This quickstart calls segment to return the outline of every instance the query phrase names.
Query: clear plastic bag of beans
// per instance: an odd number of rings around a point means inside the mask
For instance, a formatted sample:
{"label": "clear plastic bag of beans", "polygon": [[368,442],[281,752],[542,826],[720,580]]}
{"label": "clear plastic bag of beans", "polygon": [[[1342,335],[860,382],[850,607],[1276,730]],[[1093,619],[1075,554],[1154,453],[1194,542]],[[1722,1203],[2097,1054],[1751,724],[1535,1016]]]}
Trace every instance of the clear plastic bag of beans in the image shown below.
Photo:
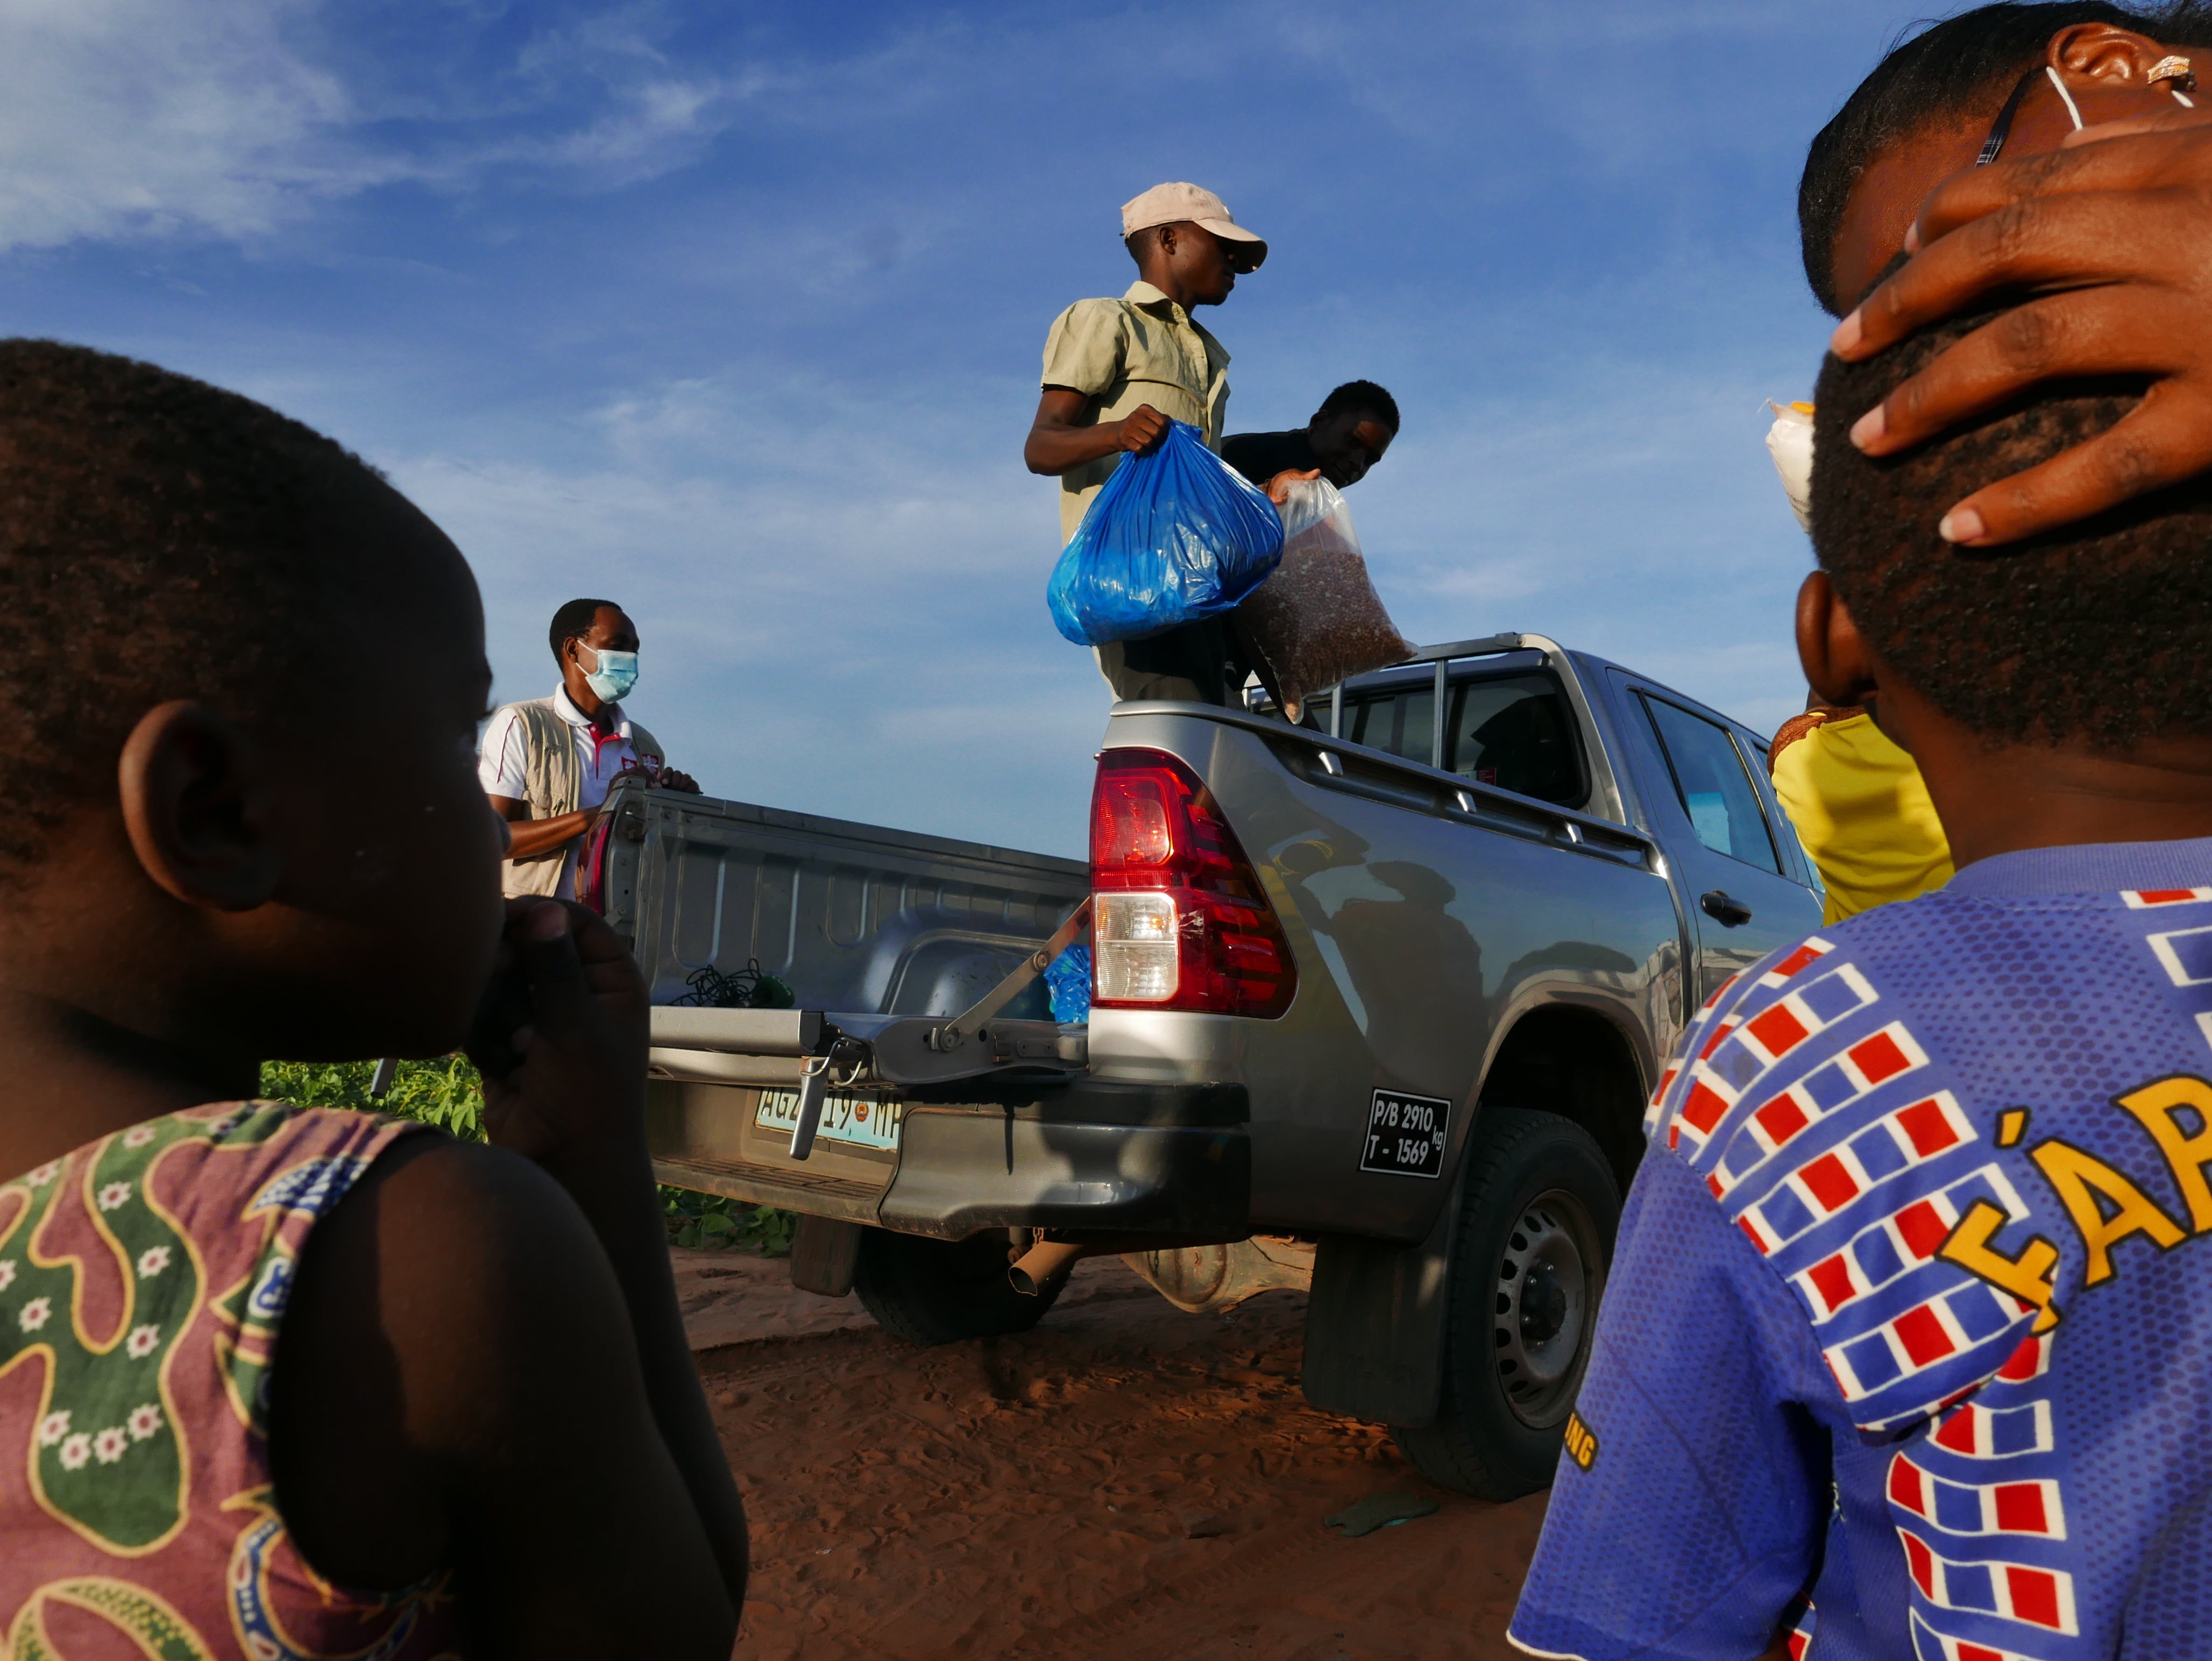
{"label": "clear plastic bag of beans", "polygon": [[1237,607],[1235,617],[1255,670],[1288,720],[1299,721],[1307,698],[1346,679],[1403,660],[1415,649],[1394,626],[1374,588],[1342,494],[1323,478],[1291,483],[1288,499],[1279,506],[1286,530],[1282,557],[1275,571]]}

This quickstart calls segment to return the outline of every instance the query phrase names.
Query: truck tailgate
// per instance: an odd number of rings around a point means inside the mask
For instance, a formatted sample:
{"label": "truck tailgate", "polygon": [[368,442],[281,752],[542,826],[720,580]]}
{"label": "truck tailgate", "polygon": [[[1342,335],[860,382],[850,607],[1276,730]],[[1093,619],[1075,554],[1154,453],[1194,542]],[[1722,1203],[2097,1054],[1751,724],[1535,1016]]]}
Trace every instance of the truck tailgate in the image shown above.
{"label": "truck tailgate", "polygon": [[[1085,862],[653,789],[629,793],[617,809],[602,882],[609,921],[638,957],[657,1006],[683,1000],[700,969],[733,973],[753,964],[790,985],[802,1009],[846,1015],[950,1016],[966,1009],[1039,948],[1089,892]],[[869,1126],[897,1122],[896,1092],[861,1086],[842,1093],[844,1138],[823,1137],[803,1164],[787,1157],[788,1132],[761,1124],[764,1093],[796,1087],[800,1061],[779,1056],[732,1057],[726,1081],[656,1076],[648,1084],[648,1137],[660,1181],[828,1215],[871,1222],[898,1167],[896,1149],[870,1145]],[[1033,1021],[1049,1015],[1041,980],[1005,1014]]]}

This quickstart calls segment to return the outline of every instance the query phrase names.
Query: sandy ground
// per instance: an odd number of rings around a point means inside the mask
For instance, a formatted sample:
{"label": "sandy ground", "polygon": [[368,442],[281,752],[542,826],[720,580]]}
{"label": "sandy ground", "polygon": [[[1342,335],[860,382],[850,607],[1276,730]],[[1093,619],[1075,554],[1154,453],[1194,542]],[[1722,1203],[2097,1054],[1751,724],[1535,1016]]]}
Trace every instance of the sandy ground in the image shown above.
{"label": "sandy ground", "polygon": [[[1115,1260],[1086,1262],[1038,1329],[1018,1337],[917,1350],[880,1332],[853,1299],[830,1300],[790,1288],[785,1264],[727,1253],[678,1252],[678,1285],[704,1380],[751,1520],[755,1568],[738,1653],[745,1657],[929,1658],[1048,1656],[1065,1661],[1230,1658],[1312,1661],[1514,1656],[1502,1634],[1543,1516],[1543,1495],[1493,1506],[1430,1487],[1405,1464],[1382,1430],[1316,1413],[1297,1391],[1303,1295],[1270,1292],[1220,1317],[1182,1314]],[[1325,1529],[1322,1519],[1360,1499],[1395,1490],[1437,1500],[1439,1512],[1352,1540]]]}

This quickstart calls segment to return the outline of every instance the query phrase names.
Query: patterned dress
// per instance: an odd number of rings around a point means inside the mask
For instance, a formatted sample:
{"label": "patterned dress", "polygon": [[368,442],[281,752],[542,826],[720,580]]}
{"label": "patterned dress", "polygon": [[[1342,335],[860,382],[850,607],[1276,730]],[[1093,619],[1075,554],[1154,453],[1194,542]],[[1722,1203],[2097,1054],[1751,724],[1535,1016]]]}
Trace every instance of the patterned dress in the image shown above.
{"label": "patterned dress", "polygon": [[270,1365],[295,1262],[309,1230],[386,1149],[419,1125],[362,1114],[252,1101],[196,1107],[116,1132],[0,1186],[0,1656],[16,1661],[271,1661],[344,1657],[353,1661],[422,1661],[459,1653],[458,1622],[443,1580],[391,1596],[345,1591],[320,1579],[295,1551],[274,1502],[265,1434]]}

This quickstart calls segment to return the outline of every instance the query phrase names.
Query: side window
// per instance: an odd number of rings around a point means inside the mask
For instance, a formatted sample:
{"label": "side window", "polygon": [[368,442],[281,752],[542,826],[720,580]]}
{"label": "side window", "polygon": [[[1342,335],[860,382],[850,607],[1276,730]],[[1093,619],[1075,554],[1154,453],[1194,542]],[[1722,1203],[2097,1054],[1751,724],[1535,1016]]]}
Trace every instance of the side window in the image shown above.
{"label": "side window", "polygon": [[1579,806],[1588,796],[1574,721],[1559,688],[1547,676],[1526,675],[1462,682],[1450,688],[1444,768],[1464,777],[1565,806]]}
{"label": "side window", "polygon": [[1346,698],[1341,736],[1352,742],[1427,766],[1433,754],[1433,682],[1405,688]]}
{"label": "side window", "polygon": [[1646,696],[1643,700],[1671,770],[1679,795],[1698,839],[1709,849],[1780,875],[1779,862],[1753,785],[1731,735],[1724,728],[1664,700]]}

